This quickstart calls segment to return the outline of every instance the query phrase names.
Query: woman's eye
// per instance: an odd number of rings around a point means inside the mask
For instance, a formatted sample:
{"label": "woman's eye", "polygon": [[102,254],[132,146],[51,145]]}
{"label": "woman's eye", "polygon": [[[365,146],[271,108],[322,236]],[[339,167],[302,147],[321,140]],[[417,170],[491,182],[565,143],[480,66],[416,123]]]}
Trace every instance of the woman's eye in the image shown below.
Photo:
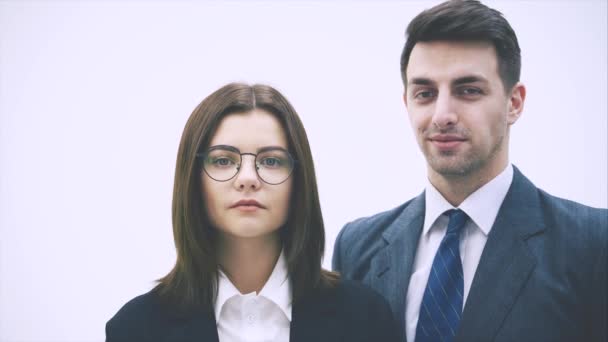
{"label": "woman's eye", "polygon": [[231,159],[224,157],[220,158],[217,158],[213,160],[212,159],[212,164],[218,166],[229,166],[233,164],[234,163]]}
{"label": "woman's eye", "polygon": [[261,162],[260,164],[267,167],[278,167],[282,164],[280,159],[272,157],[268,157],[270,158],[264,158]]}

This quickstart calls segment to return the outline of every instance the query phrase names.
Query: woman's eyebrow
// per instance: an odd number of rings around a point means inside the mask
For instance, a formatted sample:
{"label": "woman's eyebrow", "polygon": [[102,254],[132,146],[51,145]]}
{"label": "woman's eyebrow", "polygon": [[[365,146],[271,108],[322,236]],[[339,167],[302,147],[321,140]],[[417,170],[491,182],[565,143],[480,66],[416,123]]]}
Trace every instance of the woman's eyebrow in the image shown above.
{"label": "woman's eyebrow", "polygon": [[238,153],[240,153],[240,150],[237,148],[231,145],[219,144],[221,145],[214,145],[210,147],[209,146],[209,150],[213,150],[220,149],[232,151]]}
{"label": "woman's eyebrow", "polygon": [[[209,148],[209,150],[213,150],[220,149],[232,151],[237,153],[241,153],[241,150],[234,146],[230,145],[222,144],[218,144],[220,145],[214,145]],[[271,146],[264,146],[257,149],[256,148],[256,153],[258,153],[275,150],[287,151],[287,149],[281,146],[269,145]]]}
{"label": "woman's eyebrow", "polygon": [[287,149],[283,147],[279,146],[267,146],[259,148],[257,150],[258,153],[274,150],[288,151],[287,150]]}

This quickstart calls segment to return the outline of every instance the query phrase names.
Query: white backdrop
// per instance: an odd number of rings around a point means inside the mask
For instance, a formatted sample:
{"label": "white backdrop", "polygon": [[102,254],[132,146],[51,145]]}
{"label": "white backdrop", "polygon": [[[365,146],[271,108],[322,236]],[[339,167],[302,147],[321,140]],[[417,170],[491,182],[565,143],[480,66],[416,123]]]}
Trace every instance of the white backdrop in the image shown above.
{"label": "white backdrop", "polygon": [[[342,225],[355,218],[391,208],[422,192],[425,178],[425,162],[415,143],[401,98],[402,88],[398,65],[406,25],[413,16],[436,1],[352,1],[174,2],[156,1],[0,1],[0,341],[103,341],[105,323],[127,300],[147,290],[172,267],[175,257],[171,229],[170,208],[175,158],[182,129],[193,108],[207,95],[228,81],[263,82],[275,86],[288,97],[302,117],[312,145],[327,233],[326,267],[330,265],[333,242]],[[554,194],[597,207],[607,207],[607,6],[604,0],[588,1],[493,1],[488,3],[503,12],[518,34],[523,53],[522,81],[529,87],[524,114],[511,131],[511,161],[540,187]]]}

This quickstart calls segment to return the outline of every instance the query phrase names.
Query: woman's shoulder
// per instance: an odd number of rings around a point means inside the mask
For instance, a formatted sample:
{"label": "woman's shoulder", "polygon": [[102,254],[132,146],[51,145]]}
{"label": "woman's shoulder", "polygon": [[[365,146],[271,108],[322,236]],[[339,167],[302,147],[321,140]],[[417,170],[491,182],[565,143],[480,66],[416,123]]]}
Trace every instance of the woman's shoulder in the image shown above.
{"label": "woman's shoulder", "polygon": [[149,292],[134,298],[125,304],[106,324],[106,342],[141,341],[168,341],[181,340],[176,337],[193,328],[197,331],[203,331],[212,334],[215,330],[215,320],[212,311],[201,308],[183,308],[160,295],[158,287]]}
{"label": "woman's shoulder", "polygon": [[120,318],[126,315],[129,315],[134,313],[138,314],[142,314],[148,312],[152,312],[158,309],[158,299],[157,295],[154,290],[138,296],[130,300],[119,309],[114,318]]}
{"label": "woman's shoulder", "polygon": [[346,334],[351,341],[384,341],[389,342],[398,341],[398,329],[388,302],[377,292],[357,282],[346,280],[340,280],[333,286],[317,293],[307,304],[309,312],[322,314],[321,313],[328,310],[333,313],[325,318],[334,322],[333,326],[337,329],[343,329],[342,334]]}
{"label": "woman's shoulder", "polygon": [[132,299],[122,306],[118,311],[106,324],[106,337],[108,341],[114,340],[121,341],[130,338],[133,340],[140,340],[152,332],[150,331],[162,324],[166,319],[166,310],[163,310],[159,297],[155,290],[152,290],[147,293],[136,297]]}
{"label": "woman's shoulder", "polygon": [[389,307],[384,297],[374,290],[358,282],[350,280],[340,280],[333,290],[334,294],[343,305],[350,306],[371,306],[387,308]]}

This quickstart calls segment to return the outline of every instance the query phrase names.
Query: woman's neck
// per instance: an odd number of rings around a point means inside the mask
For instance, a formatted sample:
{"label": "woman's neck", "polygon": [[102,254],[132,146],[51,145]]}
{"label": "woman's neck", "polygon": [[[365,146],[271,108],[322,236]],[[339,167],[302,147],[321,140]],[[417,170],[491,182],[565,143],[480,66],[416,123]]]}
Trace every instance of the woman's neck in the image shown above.
{"label": "woman's neck", "polygon": [[238,290],[244,294],[254,292],[260,292],[269,278],[280,255],[281,251],[281,244],[278,232],[265,237],[253,238],[242,238],[220,234],[219,262],[222,270]]}

